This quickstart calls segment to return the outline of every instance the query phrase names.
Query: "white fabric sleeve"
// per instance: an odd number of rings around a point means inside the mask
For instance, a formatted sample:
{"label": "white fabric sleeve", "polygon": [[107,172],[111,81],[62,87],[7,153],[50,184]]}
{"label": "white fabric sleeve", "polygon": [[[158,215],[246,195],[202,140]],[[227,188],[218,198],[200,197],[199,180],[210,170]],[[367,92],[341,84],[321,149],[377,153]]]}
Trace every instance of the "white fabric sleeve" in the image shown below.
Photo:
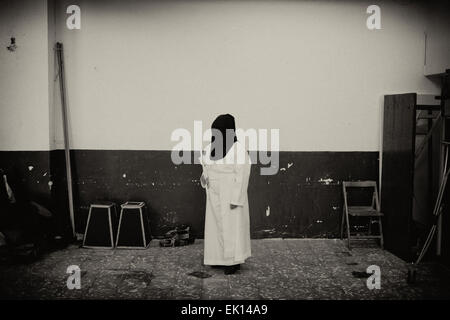
{"label": "white fabric sleeve", "polygon": [[249,180],[250,175],[251,165],[248,154],[244,151],[246,153],[245,158],[245,163],[241,164],[239,163],[235,164],[235,174],[233,180],[232,189],[231,204],[239,206],[243,206],[247,198],[247,191]]}
{"label": "white fabric sleeve", "polygon": [[[199,158],[199,161],[202,166],[202,174],[200,178],[200,181],[202,188],[206,189],[207,187],[207,182],[208,176],[206,166],[204,163],[203,154],[201,154]],[[204,178],[205,181],[204,182],[202,178]],[[201,151],[204,152],[206,151]]]}

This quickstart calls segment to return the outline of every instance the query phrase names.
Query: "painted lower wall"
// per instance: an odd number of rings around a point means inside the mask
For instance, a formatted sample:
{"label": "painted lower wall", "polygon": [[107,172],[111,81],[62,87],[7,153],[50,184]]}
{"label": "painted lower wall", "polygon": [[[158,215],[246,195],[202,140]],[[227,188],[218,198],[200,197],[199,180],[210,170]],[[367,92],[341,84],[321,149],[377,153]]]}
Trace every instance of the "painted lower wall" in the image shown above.
{"label": "painted lower wall", "polygon": [[[252,237],[337,237],[339,233],[339,224],[342,211],[342,196],[341,181],[346,180],[378,180],[378,152],[280,152],[280,172],[273,176],[260,176],[259,165],[253,165],[248,189],[250,206]],[[119,204],[129,200],[145,201],[148,206],[152,233],[157,236],[163,235],[168,228],[180,223],[189,223],[198,237],[203,237],[204,212],[206,197],[199,183],[201,172],[201,165],[173,165],[168,151],[72,150],[72,158],[77,232],[83,233],[86,221],[89,205],[99,200],[110,200]],[[49,152],[0,152],[0,166],[12,174],[10,178],[13,189],[21,185],[21,192],[32,199],[43,199],[56,213],[63,230],[67,231],[68,223],[68,215],[64,159],[64,151],[58,150]],[[51,189],[48,182],[52,182]]]}

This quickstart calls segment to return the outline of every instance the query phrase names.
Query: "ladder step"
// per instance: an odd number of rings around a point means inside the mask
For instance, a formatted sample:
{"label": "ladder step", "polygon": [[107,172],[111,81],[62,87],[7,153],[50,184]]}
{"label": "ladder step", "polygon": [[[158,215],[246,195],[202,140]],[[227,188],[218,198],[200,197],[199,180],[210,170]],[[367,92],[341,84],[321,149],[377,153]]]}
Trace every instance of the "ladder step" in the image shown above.
{"label": "ladder step", "polygon": [[380,235],[361,235],[351,234],[351,240],[355,240],[372,239],[381,239],[382,236]]}
{"label": "ladder step", "polygon": [[436,119],[439,117],[435,115],[425,114],[426,115],[421,115],[417,118],[420,119]]}
{"label": "ladder step", "polygon": [[441,110],[441,106],[439,105],[417,105],[416,108],[418,110],[437,110],[435,111]]}

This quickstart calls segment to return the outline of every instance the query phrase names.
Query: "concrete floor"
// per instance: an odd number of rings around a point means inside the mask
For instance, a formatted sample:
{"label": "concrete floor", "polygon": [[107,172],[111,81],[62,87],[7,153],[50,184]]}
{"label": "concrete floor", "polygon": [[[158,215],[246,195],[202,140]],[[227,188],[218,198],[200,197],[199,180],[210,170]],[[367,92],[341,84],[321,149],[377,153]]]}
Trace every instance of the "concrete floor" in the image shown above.
{"label": "concrete floor", "polygon": [[[377,248],[354,248],[350,253],[341,240],[312,240],[300,239],[284,240],[272,239],[267,240],[252,240],[252,256],[236,275],[224,276],[223,271],[202,265],[203,244],[201,240],[190,246],[171,248],[159,248],[157,240],[153,240],[148,250],[106,250],[84,249],[73,246],[49,254],[39,261],[26,265],[15,265],[0,263],[0,298],[66,299],[335,299],[450,299],[450,271],[436,264],[423,264],[418,271],[416,284],[410,285],[406,284],[407,264],[388,252]],[[369,265],[378,265],[381,269],[381,290],[368,290],[365,279],[354,276],[352,272],[364,272]],[[81,290],[70,290],[66,288],[67,270],[68,265],[78,265],[81,269]],[[192,272],[197,272],[206,278],[196,277]]]}

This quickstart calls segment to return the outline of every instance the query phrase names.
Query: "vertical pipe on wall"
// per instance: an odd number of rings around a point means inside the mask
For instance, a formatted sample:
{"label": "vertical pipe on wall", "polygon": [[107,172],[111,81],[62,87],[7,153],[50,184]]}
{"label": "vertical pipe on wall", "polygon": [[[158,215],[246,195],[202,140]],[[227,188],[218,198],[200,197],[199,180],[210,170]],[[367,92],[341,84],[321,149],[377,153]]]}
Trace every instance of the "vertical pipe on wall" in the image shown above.
{"label": "vertical pipe on wall", "polygon": [[[438,216],[437,226],[436,249],[436,255],[439,256],[441,255],[442,241],[442,215]],[[445,173],[444,170],[445,149],[445,145],[441,142],[440,148],[441,160],[440,158],[439,183],[440,185],[442,182],[443,177]],[[446,120],[445,115],[445,103],[443,99],[442,98],[441,103],[442,124],[440,142],[444,141],[445,139],[445,124]]]}
{"label": "vertical pipe on wall", "polygon": [[[441,133],[440,142],[441,140],[440,149],[441,158],[440,160],[439,181],[440,185],[445,173],[444,168],[445,168],[444,163],[446,147],[442,142],[446,140],[446,122],[447,120],[445,97],[448,94],[445,92],[448,79],[448,70],[441,76],[441,110],[442,120]],[[441,256],[442,246],[442,215],[441,214],[438,219],[437,226],[436,252],[437,256]]]}
{"label": "vertical pipe on wall", "polygon": [[61,97],[62,113],[64,140],[65,152],[66,170],[68,193],[69,205],[70,219],[72,228],[72,232],[74,237],[76,236],[75,229],[74,212],[73,201],[72,178],[71,173],[70,150],[68,129],[67,110],[65,90],[64,66],[63,55],[63,44],[58,42],[56,45],[56,47],[58,62]]}

